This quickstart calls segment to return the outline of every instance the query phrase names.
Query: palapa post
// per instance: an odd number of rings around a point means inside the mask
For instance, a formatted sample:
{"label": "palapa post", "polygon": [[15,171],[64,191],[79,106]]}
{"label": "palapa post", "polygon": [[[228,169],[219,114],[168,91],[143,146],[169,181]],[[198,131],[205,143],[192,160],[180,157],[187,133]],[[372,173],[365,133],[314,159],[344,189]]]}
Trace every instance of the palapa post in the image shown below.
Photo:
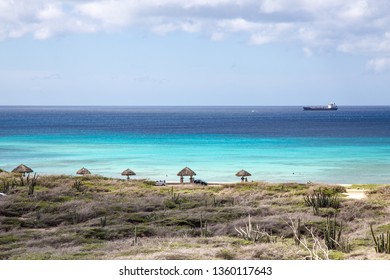
{"label": "palapa post", "polygon": [[180,176],[180,183],[184,183],[184,176],[188,176],[190,177],[190,181],[192,184],[194,180],[193,177],[193,176],[197,175],[196,174],[194,171],[187,167],[183,168],[177,175],[178,176]]}
{"label": "palapa post", "polygon": [[241,182],[242,182],[246,181],[247,183],[247,177],[252,175],[248,172],[242,169],[243,170],[241,170],[238,172],[236,174],[237,177],[241,177]]}
{"label": "palapa post", "polygon": [[130,177],[128,176],[132,176],[136,175],[136,173],[129,169],[124,170],[121,174],[123,176],[127,176],[127,180],[130,180]]}
{"label": "palapa post", "polygon": [[87,169],[83,167],[84,168],[82,168],[76,172],[76,174],[81,175],[88,175],[92,173]]}
{"label": "palapa post", "polygon": [[16,167],[16,168],[11,171],[14,173],[21,173],[24,177],[25,175],[25,173],[29,173],[33,172],[33,170],[27,166],[23,164],[20,164],[20,165]]}

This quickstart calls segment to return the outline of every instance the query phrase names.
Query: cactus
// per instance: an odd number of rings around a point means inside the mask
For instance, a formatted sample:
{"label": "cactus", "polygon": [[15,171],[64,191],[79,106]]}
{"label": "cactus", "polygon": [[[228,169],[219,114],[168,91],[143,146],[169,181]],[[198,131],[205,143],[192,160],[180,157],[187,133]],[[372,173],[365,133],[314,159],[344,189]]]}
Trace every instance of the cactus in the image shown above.
{"label": "cactus", "polygon": [[134,231],[134,237],[132,242],[132,246],[135,246],[140,245],[138,238],[137,231],[137,226],[135,226]]}
{"label": "cactus", "polygon": [[25,184],[23,178],[23,176],[21,176],[20,179],[20,186],[24,186]]}
{"label": "cactus", "polygon": [[172,187],[170,192],[171,194],[171,201],[176,204],[179,204],[180,202],[179,198],[180,194],[176,194],[173,189],[173,187]]}
{"label": "cactus", "polygon": [[371,224],[370,227],[372,235],[375,245],[375,251],[378,253],[383,253],[390,254],[390,231],[386,231],[386,237],[384,233],[383,233],[378,236],[375,236],[372,226]]}
{"label": "cactus", "polygon": [[206,237],[208,236],[207,221],[204,221],[203,223],[203,217],[201,214],[200,219],[200,233],[201,237]]}
{"label": "cactus", "polygon": [[333,222],[328,215],[326,222],[326,226],[325,228],[324,235],[325,243],[329,249],[335,249],[337,248],[339,243],[340,243],[342,230],[342,226],[341,222],[339,227],[337,224],[336,217],[335,215]]}
{"label": "cactus", "polygon": [[216,207],[221,206],[221,200],[218,200],[214,194],[213,197],[213,202],[212,203],[213,207]]}
{"label": "cactus", "polygon": [[75,189],[80,192],[81,190],[82,192],[82,184],[80,180],[76,179],[76,180],[73,184],[72,188]]}
{"label": "cactus", "polygon": [[106,216],[102,217],[100,219],[100,225],[103,229],[106,225]]}
{"label": "cactus", "polygon": [[348,239],[346,239],[342,238],[343,225],[342,225],[341,221],[339,226],[338,224],[336,218],[338,217],[334,216],[333,222],[330,217],[330,216],[327,217],[326,226],[324,232],[324,240],[327,247],[332,250],[332,249],[336,249],[346,253],[349,253],[351,250],[351,246]]}
{"label": "cactus", "polygon": [[8,194],[10,187],[10,182],[6,181],[7,180],[2,180],[3,184],[3,188],[2,192],[6,194]]}
{"label": "cactus", "polygon": [[312,207],[315,215],[319,215],[319,208],[326,208],[331,207],[337,209],[340,207],[340,202],[339,197],[335,194],[331,195],[327,194],[324,190],[320,188],[319,190],[314,190],[312,194],[309,194],[304,197],[305,204]]}
{"label": "cactus", "polygon": [[30,184],[29,183],[30,174],[28,174],[26,178],[26,185]]}
{"label": "cactus", "polygon": [[37,174],[35,172],[33,178],[29,179],[29,174],[27,177],[27,181],[26,186],[27,184],[29,188],[28,195],[33,195],[34,193],[35,187],[37,183],[37,181],[39,177],[39,176],[35,175]]}

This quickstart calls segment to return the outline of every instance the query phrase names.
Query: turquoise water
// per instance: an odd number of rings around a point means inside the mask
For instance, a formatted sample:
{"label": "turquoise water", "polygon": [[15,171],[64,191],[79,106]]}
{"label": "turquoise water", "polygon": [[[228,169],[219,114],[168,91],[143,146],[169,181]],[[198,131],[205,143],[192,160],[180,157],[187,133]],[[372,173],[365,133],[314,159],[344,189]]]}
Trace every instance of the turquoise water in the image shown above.
{"label": "turquoise water", "polygon": [[[172,113],[166,112],[166,121],[159,115],[149,112],[142,116],[154,123],[158,121],[165,126],[164,132],[153,130],[128,128],[123,126],[113,129],[110,123],[118,123],[115,112],[108,110],[111,119],[106,121],[104,128],[93,125],[94,116],[90,116],[91,122],[84,119],[80,127],[75,126],[69,119],[73,111],[64,115],[63,111],[52,110],[50,114],[58,118],[53,124],[53,118],[42,117],[38,108],[32,111],[40,121],[26,124],[15,120],[21,109],[14,114],[16,108],[8,108],[8,114],[0,115],[2,133],[0,133],[0,168],[10,170],[22,162],[41,174],[73,174],[82,167],[87,167],[92,173],[106,176],[119,177],[121,172],[128,167],[138,174],[133,178],[164,179],[170,181],[178,181],[177,172],[187,165],[197,173],[196,177],[210,182],[215,181],[229,182],[239,180],[233,175],[242,168],[253,174],[249,179],[276,182],[284,182],[288,181],[301,182],[358,183],[390,183],[390,139],[382,129],[388,129],[388,119],[378,126],[382,134],[379,138],[368,135],[355,136],[357,129],[353,130],[353,135],[330,135],[323,135],[323,131],[302,136],[280,135],[294,116],[289,108],[289,116],[284,119],[267,120],[273,125],[263,132],[265,128],[261,127],[261,133],[254,129],[249,133],[240,133],[232,127],[230,134],[215,129],[217,133],[203,132],[193,126],[190,132],[177,127],[177,119],[172,119]],[[206,119],[212,124],[204,126],[209,130],[214,123],[219,121],[218,114]],[[337,129],[338,120],[343,114],[336,115],[332,124]],[[329,114],[317,120],[322,123],[330,118]],[[139,116],[139,111],[130,110],[130,116]],[[305,118],[301,111],[296,110],[296,117]],[[265,112],[262,118],[270,118],[269,114]],[[185,113],[185,118],[189,119],[192,114]],[[375,125],[377,120],[367,117]],[[184,113],[180,111],[178,116],[182,119]],[[362,126],[365,119],[363,113]],[[256,118],[252,123],[258,123]],[[53,126],[48,126],[49,121]]]}
{"label": "turquoise water", "polygon": [[76,170],[84,166],[91,170],[91,172],[107,176],[119,177],[120,172],[128,167],[134,170],[138,178],[165,179],[171,181],[177,180],[177,172],[187,165],[196,172],[200,178],[210,181],[234,181],[238,179],[233,175],[242,168],[252,173],[251,179],[277,182],[282,181],[296,181],[300,182],[313,181],[340,183],[384,183],[390,181],[390,139],[360,139],[356,142],[352,139],[304,138],[275,138],[259,139],[235,137],[213,136],[161,135],[157,137],[129,137],[73,138],[65,139],[61,136],[3,137],[0,142],[2,161],[7,163],[1,167],[10,170],[23,161],[39,173],[52,174],[74,174]]}

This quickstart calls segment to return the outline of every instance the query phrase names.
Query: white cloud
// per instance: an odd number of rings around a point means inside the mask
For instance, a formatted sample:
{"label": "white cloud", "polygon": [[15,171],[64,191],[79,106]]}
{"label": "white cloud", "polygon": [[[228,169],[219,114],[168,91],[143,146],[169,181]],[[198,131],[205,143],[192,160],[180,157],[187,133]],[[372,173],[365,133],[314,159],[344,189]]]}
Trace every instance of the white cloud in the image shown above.
{"label": "white cloud", "polygon": [[16,38],[30,34],[42,40],[62,34],[104,32],[135,27],[148,29],[160,35],[165,35],[171,32],[197,32],[206,34],[213,40],[218,41],[233,37],[238,34],[244,36],[249,44],[265,44],[271,42],[292,42],[300,44],[312,52],[316,48],[332,48],[344,52],[387,57],[390,53],[390,12],[390,0],[330,0],[324,1],[302,0],[145,0],[51,0],[0,0],[0,39]]}
{"label": "white cloud", "polygon": [[358,53],[362,54],[367,53],[376,55],[381,53],[386,54],[390,54],[390,32],[386,32],[383,34],[367,34],[363,36],[359,37],[352,37],[343,39],[338,47],[339,51],[350,53]]}
{"label": "white cloud", "polygon": [[217,23],[219,28],[220,28],[229,32],[242,32],[240,31],[248,32],[255,31],[255,30],[260,28],[261,24],[251,22],[246,20],[242,18],[235,18],[237,19],[233,19],[223,20]]}
{"label": "white cloud", "polygon": [[53,4],[48,4],[43,8],[37,12],[37,18],[42,21],[53,20],[61,19],[65,15],[63,11],[62,10],[61,6],[59,3],[55,3]]}
{"label": "white cloud", "polygon": [[192,33],[200,31],[201,27],[202,26],[198,23],[190,21],[191,22],[178,22],[174,23],[158,24],[152,27],[152,31],[157,34],[162,35],[166,35],[166,34],[171,32],[180,30],[185,32]]}
{"label": "white cloud", "polygon": [[352,20],[358,20],[363,18],[369,15],[370,13],[367,1],[361,0],[362,1],[357,1],[353,3],[349,3],[346,7],[340,14],[341,17]]}
{"label": "white cloud", "polygon": [[279,12],[283,10],[285,6],[283,2],[282,4],[283,1],[267,0],[262,0],[260,4],[260,10],[265,13],[270,13]]}
{"label": "white cloud", "polygon": [[74,8],[80,14],[82,18],[88,20],[92,19],[97,21],[102,26],[106,28],[115,27],[124,27],[132,23],[132,19],[136,14],[138,6],[136,1],[102,0],[104,1],[92,1],[75,5]]}
{"label": "white cloud", "polygon": [[375,72],[382,72],[388,70],[390,70],[390,57],[383,57],[381,58],[377,58],[369,60],[367,64],[368,69],[369,69]]}

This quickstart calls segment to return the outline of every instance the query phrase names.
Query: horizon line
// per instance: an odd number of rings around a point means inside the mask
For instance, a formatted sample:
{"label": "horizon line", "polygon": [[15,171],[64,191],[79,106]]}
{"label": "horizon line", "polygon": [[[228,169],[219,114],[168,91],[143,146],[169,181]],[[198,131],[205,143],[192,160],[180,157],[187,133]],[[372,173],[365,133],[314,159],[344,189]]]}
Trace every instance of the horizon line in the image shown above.
{"label": "horizon line", "polygon": [[[302,105],[56,105],[52,104],[46,105],[28,105],[24,104],[20,105],[10,104],[0,104],[0,107],[295,107],[325,105],[321,104],[310,105],[306,104]],[[390,104],[370,104],[366,105],[358,104],[345,104],[339,105],[337,106],[348,107],[383,107],[390,106]]]}

